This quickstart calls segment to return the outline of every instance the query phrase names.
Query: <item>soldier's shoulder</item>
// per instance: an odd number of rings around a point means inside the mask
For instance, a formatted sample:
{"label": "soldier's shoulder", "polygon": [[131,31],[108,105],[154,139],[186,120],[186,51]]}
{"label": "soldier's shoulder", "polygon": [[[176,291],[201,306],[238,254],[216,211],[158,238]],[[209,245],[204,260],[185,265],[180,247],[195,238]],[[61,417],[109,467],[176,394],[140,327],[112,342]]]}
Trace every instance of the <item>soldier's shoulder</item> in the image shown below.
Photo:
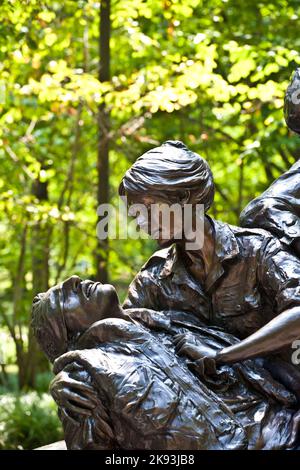
{"label": "soldier's shoulder", "polygon": [[283,248],[282,244],[278,238],[270,232],[264,229],[256,228],[250,228],[234,226],[230,225],[230,229],[234,234],[240,245],[247,249],[255,252],[258,250],[264,250],[268,247],[274,250],[282,250]]}
{"label": "soldier's shoulder", "polygon": [[148,269],[152,267],[157,267],[159,268],[163,266],[166,260],[170,254],[172,250],[172,246],[158,250],[151,255],[141,268],[141,271]]}
{"label": "soldier's shoulder", "polygon": [[234,240],[236,240],[240,246],[246,245],[247,246],[255,245],[257,247],[269,240],[278,240],[271,233],[264,229],[258,228],[250,228],[237,226],[233,225],[217,220],[212,219],[214,225],[217,238],[226,245],[229,239],[234,246]]}

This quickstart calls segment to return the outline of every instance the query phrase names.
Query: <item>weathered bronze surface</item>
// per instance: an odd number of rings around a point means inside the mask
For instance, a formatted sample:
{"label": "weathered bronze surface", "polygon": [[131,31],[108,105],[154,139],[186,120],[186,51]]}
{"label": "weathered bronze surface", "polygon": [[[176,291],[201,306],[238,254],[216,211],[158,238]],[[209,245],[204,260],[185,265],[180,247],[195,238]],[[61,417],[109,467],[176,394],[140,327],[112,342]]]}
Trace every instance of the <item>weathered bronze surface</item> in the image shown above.
{"label": "weathered bronze surface", "polygon": [[[175,227],[169,239],[158,236],[160,248],[139,271],[131,284],[124,305],[120,306],[116,290],[111,286],[82,280],[75,276],[35,298],[33,306],[33,327],[40,345],[54,365],[55,377],[51,385],[51,392],[58,405],[68,449],[299,449],[300,399],[300,370],[293,358],[293,342],[300,339],[300,175],[298,162],[258,198],[250,203],[241,215],[241,227],[233,227],[204,215],[204,244],[201,249],[191,252],[185,248],[185,238],[174,241]],[[213,201],[214,189],[213,179],[208,163],[180,142],[169,141],[141,156],[124,175],[119,191],[131,201],[149,205],[157,202],[203,204],[207,212]],[[287,92],[285,109],[287,125],[300,133],[300,108],[294,98],[300,79],[297,71]]]}

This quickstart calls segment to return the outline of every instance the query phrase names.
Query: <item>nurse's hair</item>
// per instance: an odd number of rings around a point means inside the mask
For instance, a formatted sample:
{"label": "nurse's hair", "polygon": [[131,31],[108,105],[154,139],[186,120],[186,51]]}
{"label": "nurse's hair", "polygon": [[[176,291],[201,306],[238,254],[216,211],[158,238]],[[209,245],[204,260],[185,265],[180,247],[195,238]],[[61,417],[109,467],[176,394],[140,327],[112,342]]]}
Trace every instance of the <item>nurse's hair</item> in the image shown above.
{"label": "nurse's hair", "polygon": [[119,196],[133,196],[152,195],[172,203],[179,202],[187,191],[189,191],[189,200],[185,202],[196,204],[203,204],[206,212],[213,202],[215,189],[211,170],[206,160],[196,153],[192,152],[186,145],[179,141],[166,141],[159,147],[154,148],[140,156],[125,174],[119,187]]}

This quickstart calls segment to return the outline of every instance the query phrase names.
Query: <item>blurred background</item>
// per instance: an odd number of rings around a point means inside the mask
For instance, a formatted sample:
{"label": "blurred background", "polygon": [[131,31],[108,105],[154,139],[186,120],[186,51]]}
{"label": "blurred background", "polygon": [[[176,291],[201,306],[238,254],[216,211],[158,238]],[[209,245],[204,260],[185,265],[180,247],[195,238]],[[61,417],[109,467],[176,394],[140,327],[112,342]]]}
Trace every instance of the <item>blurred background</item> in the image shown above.
{"label": "blurred background", "polygon": [[179,139],[207,159],[213,170],[216,186],[216,199],[210,215],[237,225],[241,209],[300,157],[300,140],[288,131],[283,118],[283,97],[291,74],[300,62],[300,6],[298,0],[148,0],[68,0],[64,1],[2,0],[0,11],[0,344],[0,448],[33,448],[60,439],[62,435],[54,403],[47,392],[51,374],[50,365],[39,351],[30,330],[31,303],[35,294],[72,275],[114,283],[123,301],[129,282],[156,247],[152,240],[114,240],[98,242],[96,236],[97,206],[105,201],[118,205],[117,188],[123,174],[140,154],[168,139]]}

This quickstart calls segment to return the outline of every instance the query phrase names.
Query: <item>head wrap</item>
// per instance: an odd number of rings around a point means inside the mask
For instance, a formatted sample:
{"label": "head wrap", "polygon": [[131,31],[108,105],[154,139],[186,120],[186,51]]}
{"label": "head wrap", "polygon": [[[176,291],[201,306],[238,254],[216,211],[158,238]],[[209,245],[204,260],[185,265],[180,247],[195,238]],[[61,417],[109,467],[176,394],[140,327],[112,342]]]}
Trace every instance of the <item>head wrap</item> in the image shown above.
{"label": "head wrap", "polygon": [[51,362],[52,362],[59,356],[68,350],[68,343],[67,330],[63,313],[63,296],[61,286],[56,286],[50,289],[45,293],[38,294],[34,299],[32,309],[32,320],[31,325],[37,340],[40,346]]}

